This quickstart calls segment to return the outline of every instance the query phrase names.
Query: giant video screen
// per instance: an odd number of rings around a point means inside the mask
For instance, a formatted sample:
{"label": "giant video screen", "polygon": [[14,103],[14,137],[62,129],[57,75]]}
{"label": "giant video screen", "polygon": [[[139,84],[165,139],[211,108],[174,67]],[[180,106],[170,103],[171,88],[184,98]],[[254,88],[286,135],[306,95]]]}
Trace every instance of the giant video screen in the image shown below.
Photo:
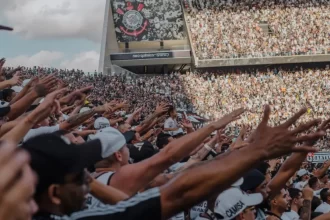
{"label": "giant video screen", "polygon": [[176,40],[180,40],[185,38],[182,6],[181,5],[180,0],[127,0],[111,0],[114,19],[116,32],[117,42],[145,41]]}

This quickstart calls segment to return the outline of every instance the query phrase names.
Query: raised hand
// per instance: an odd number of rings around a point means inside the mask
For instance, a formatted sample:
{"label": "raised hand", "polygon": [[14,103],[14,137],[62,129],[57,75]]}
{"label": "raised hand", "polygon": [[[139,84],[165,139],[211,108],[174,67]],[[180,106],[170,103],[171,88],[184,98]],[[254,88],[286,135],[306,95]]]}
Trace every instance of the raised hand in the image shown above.
{"label": "raised hand", "polygon": [[169,108],[167,103],[159,103],[156,108],[155,113],[159,115],[162,114],[166,113],[167,112]]}
{"label": "raised hand", "polygon": [[50,76],[44,77],[44,78],[40,80],[38,84],[34,86],[34,91],[37,93],[38,97],[43,97],[55,90],[56,90],[57,79],[52,75],[48,75]]}
{"label": "raised hand", "polygon": [[51,112],[55,112],[57,107],[56,100],[56,99],[64,93],[67,92],[67,88],[62,88],[64,89],[57,90],[47,95],[44,100],[36,109],[32,111],[30,115],[28,115],[29,121],[36,123],[48,117],[51,113]]}
{"label": "raised hand", "polygon": [[127,101],[124,101],[120,103],[116,106],[121,109],[125,109],[129,108],[129,105]]}
{"label": "raised hand", "polygon": [[181,123],[182,126],[186,128],[193,128],[193,124],[188,120],[183,120]]}
{"label": "raised hand", "polygon": [[246,133],[247,130],[245,126],[243,126],[238,137],[237,138],[235,142],[230,145],[230,148],[233,149],[237,149],[248,145],[248,143],[244,141],[244,137]]}
{"label": "raised hand", "polygon": [[240,115],[244,113],[245,111],[245,109],[243,108],[239,108],[228,114],[224,116],[220,119],[219,120],[212,123],[213,127],[214,125],[215,130],[223,129],[224,128],[230,123],[234,121],[239,119]]}
{"label": "raised hand", "polygon": [[[34,193],[37,179],[35,174],[34,174],[29,166],[29,154],[22,150],[17,150],[17,145],[7,142],[2,142],[0,148],[0,176],[1,174],[0,189],[1,198],[0,205],[0,219],[30,219],[36,210],[29,209],[31,202],[33,202],[32,198]],[[16,209],[16,212],[11,211]]]}
{"label": "raised hand", "polygon": [[87,93],[93,89],[95,87],[93,86],[87,86],[83,88],[76,91],[83,93]]}
{"label": "raised hand", "polygon": [[306,123],[299,126],[293,130],[289,130],[289,127],[295,123],[306,111],[305,107],[284,123],[278,126],[274,127],[267,126],[268,124],[270,113],[270,108],[267,104],[265,107],[263,119],[256,129],[253,134],[253,138],[250,139],[252,147],[257,147],[263,151],[265,159],[270,159],[279,157],[288,154],[292,152],[315,152],[315,149],[309,146],[298,146],[295,144],[306,141],[311,141],[316,140],[325,135],[325,131],[320,131],[306,135],[303,135],[297,138],[297,135],[306,131],[320,122],[321,121],[317,119]]}
{"label": "raised hand", "polygon": [[9,80],[11,85],[16,85],[20,83],[21,83],[20,74],[20,72],[16,72],[13,77]]}

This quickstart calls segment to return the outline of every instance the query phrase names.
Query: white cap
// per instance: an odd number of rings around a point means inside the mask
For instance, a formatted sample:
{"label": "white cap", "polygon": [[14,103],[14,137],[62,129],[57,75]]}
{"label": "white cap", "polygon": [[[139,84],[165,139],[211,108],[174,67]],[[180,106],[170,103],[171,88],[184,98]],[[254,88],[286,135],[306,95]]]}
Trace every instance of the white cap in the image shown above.
{"label": "white cap", "polygon": [[30,79],[26,79],[22,82],[22,86],[24,87],[32,80]]}
{"label": "white cap", "polygon": [[222,192],[217,198],[215,203],[214,212],[223,217],[222,220],[228,220],[232,219],[238,215],[242,212],[248,207],[250,206],[254,206],[259,204],[263,201],[263,197],[261,193],[249,194],[248,194],[243,191],[238,187],[241,182],[242,185],[243,181],[243,178],[242,178],[232,185],[237,187],[232,187]]}
{"label": "white cap", "polygon": [[301,169],[297,172],[297,176],[300,177],[304,176],[305,175],[310,173],[305,169]]}
{"label": "white cap", "polygon": [[122,133],[118,130],[111,127],[108,127],[97,131],[99,132],[97,132],[95,135],[89,135],[89,139],[93,140],[98,139],[100,140],[104,150],[105,148],[106,150],[106,152],[101,153],[108,156],[104,156],[106,157],[110,156],[121,149],[122,148],[126,145],[126,141],[125,138]]}
{"label": "white cap", "polygon": [[108,127],[110,127],[110,123],[108,119],[104,117],[100,117],[96,119],[94,123],[94,128],[98,130],[101,129]]}
{"label": "white cap", "polygon": [[19,93],[23,88],[24,87],[18,86],[13,86],[11,89],[15,91],[17,93]]}
{"label": "white cap", "polygon": [[84,107],[80,109],[79,113],[82,113],[90,110],[90,108],[88,107]]}

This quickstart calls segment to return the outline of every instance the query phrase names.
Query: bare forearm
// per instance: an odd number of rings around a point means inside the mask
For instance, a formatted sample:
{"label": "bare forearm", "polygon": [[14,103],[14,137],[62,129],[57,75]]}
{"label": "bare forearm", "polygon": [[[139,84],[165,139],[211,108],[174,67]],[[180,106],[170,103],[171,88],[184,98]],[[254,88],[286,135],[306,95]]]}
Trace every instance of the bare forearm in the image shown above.
{"label": "bare forearm", "polygon": [[4,140],[13,142],[18,144],[24,137],[34,125],[35,123],[31,120],[29,119],[32,118],[28,116],[22,120],[13,128],[3,136],[2,136],[0,140]]}
{"label": "bare forearm", "polygon": [[303,205],[301,209],[300,219],[303,220],[310,220],[311,218],[311,201],[309,200],[304,200],[303,203]]}
{"label": "bare forearm", "polygon": [[11,86],[12,86],[12,84],[10,80],[7,80],[0,82],[0,90],[5,89]]}
{"label": "bare forearm", "polygon": [[113,205],[121,201],[125,200],[129,198],[128,195],[117,189],[110,186],[105,185],[95,180],[90,184],[91,193],[92,195],[101,201],[105,204],[108,204]]}
{"label": "bare forearm", "polygon": [[181,138],[177,139],[174,141],[168,144],[163,150],[164,153],[168,155],[171,159],[173,161],[177,162],[181,160],[183,158],[187,156],[209,136],[215,129],[212,125],[208,125],[192,133],[188,134]]}
{"label": "bare forearm", "polygon": [[19,100],[23,97],[24,97],[24,95],[28,93],[29,87],[24,87],[22,91],[17,94],[10,102],[10,104],[12,104]]}
{"label": "bare forearm", "polygon": [[77,114],[78,114],[81,108],[81,106],[76,106],[73,111],[68,115],[73,116]]}
{"label": "bare forearm", "polygon": [[273,179],[269,182],[268,186],[271,191],[270,193],[275,193],[282,189],[289,180],[295,173],[300,167],[303,162],[306,158],[307,154],[305,153],[293,153],[290,157],[290,158],[285,161],[278,172]]}
{"label": "bare forearm", "polygon": [[251,146],[236,150],[224,156],[218,157],[213,160],[201,164],[204,164],[198,167],[198,165],[186,170],[179,175],[167,184],[161,188],[161,195],[162,213],[163,219],[167,219],[171,216],[179,211],[190,207],[201,202],[206,199],[211,195],[217,195],[227,188],[241,177],[246,172],[258,163],[262,158],[262,152],[255,150]]}
{"label": "bare forearm", "polygon": [[10,120],[12,120],[16,118],[25,112],[33,103],[37,98],[37,96],[34,92],[30,92],[22,98],[20,99],[12,105],[11,104],[11,109],[7,116]]}
{"label": "bare forearm", "polygon": [[150,124],[158,115],[157,113],[154,113],[149,116],[148,117],[148,118],[144,120],[141,124],[142,125]]}
{"label": "bare forearm", "polygon": [[68,131],[80,125],[91,117],[96,113],[95,109],[91,109],[91,110],[74,115],[69,118],[64,122],[63,121],[60,125],[60,130],[66,130]]}

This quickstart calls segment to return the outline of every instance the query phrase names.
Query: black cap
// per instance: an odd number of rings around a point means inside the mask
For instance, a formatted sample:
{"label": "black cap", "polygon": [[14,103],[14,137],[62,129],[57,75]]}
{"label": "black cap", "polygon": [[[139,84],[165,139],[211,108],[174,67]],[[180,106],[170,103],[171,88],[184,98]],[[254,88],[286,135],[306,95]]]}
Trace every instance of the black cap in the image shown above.
{"label": "black cap", "polygon": [[265,176],[259,171],[255,169],[254,169],[252,170],[251,170],[243,176],[244,180],[243,184],[240,186],[243,191],[248,191],[248,190],[252,191],[256,189],[260,184],[262,184],[265,179]]}
{"label": "black cap", "polygon": [[134,144],[129,144],[128,146],[130,153],[130,157],[134,160],[134,164],[135,163],[142,161],[151,157],[160,151],[154,149],[153,145],[150,142],[146,141],[143,142],[138,143]]}
{"label": "black cap", "polygon": [[126,143],[129,144],[135,137],[135,131],[128,131],[124,133],[123,134],[126,140]]}
{"label": "black cap", "polygon": [[102,148],[101,141],[98,139],[79,145],[71,144],[67,138],[58,134],[45,134],[30,139],[22,144],[22,148],[29,152],[31,159],[31,168],[38,174],[39,180],[36,194],[41,193],[48,188],[51,184],[58,183],[62,183],[64,177],[68,174],[78,173],[84,171],[84,169],[94,164],[102,159]]}

